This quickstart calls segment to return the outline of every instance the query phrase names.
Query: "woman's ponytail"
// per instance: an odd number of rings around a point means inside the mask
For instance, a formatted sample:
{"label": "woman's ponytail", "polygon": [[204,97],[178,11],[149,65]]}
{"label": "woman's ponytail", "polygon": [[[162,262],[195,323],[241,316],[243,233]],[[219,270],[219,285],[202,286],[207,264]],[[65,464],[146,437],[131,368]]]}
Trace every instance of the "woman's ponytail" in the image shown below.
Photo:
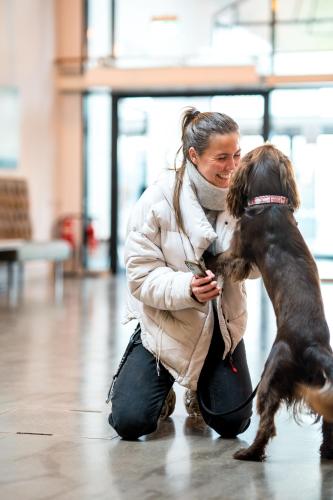
{"label": "woman's ponytail", "polygon": [[187,140],[187,130],[192,121],[201,113],[194,107],[188,107],[184,112],[182,118],[181,125],[181,129],[182,145],[177,152],[176,159],[178,155],[182,151],[182,160],[181,165],[177,170],[175,160],[175,169],[176,170],[174,191],[173,198],[173,204],[175,212],[177,226],[184,234],[185,232],[182,215],[180,208],[180,193],[182,188],[183,180],[185,172],[188,149],[186,148]]}

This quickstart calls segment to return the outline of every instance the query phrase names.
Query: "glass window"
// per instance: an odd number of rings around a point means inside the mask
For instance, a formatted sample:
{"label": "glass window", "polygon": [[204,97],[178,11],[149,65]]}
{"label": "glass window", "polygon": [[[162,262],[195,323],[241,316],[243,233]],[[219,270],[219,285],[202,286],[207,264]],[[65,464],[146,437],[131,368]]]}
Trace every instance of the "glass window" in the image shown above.
{"label": "glass window", "polygon": [[312,75],[329,74],[333,73],[333,51],[317,51],[307,52],[301,51],[303,52],[286,52],[276,53],[274,57],[274,74],[279,75]]}
{"label": "glass window", "polygon": [[16,168],[18,163],[19,157],[20,129],[19,96],[18,89],[11,87],[4,87],[0,86],[0,135],[1,139],[0,144],[0,168]]}
{"label": "glass window", "polygon": [[107,56],[111,54],[112,33],[111,4],[110,0],[91,0],[87,2],[87,53],[88,57],[93,59]]}
{"label": "glass window", "polygon": [[252,65],[256,66],[259,73],[264,74],[269,72],[270,64],[271,45],[270,38],[270,27],[265,25],[249,26],[241,26],[233,25],[227,26],[219,25],[214,30],[212,40],[212,49],[216,55],[216,59],[220,64],[232,66],[236,64]]}
{"label": "glass window", "polygon": [[124,66],[132,66],[167,65],[175,64],[187,65],[190,58],[193,64],[194,58],[211,46],[212,20],[216,7],[215,1],[209,0],[205,2],[201,0],[182,1],[172,0],[157,2],[153,0],[145,0],[138,2],[126,1],[116,2],[116,43],[117,65]]}
{"label": "glass window", "polygon": [[109,259],[111,199],[111,97],[109,93],[89,93],[85,98],[85,122],[86,126],[85,163],[85,211],[86,219],[85,223],[86,241],[87,245],[84,250],[85,266],[88,270],[100,271],[109,270]]}
{"label": "glass window", "polygon": [[277,2],[277,7],[276,16],[278,21],[289,21],[295,19],[300,21],[310,19],[318,20],[329,17],[333,18],[333,3],[329,0],[304,1],[294,0],[281,0]]}
{"label": "glass window", "polygon": [[333,26],[333,22],[314,22],[312,23],[295,23],[281,24],[277,23],[276,30],[276,51],[293,52],[297,51],[306,52],[333,50],[333,40],[332,36]]}
{"label": "glass window", "polygon": [[333,171],[329,160],[331,153],[333,141],[333,127],[332,116],[333,88],[328,88],[301,90],[297,89],[289,90],[277,90],[272,92],[271,99],[272,123],[271,141],[292,158],[302,201],[301,207],[296,215],[301,232],[315,255],[322,256],[333,256],[333,235],[329,229],[331,225],[329,204],[331,186],[333,182]]}
{"label": "glass window", "polygon": [[[215,0],[165,0],[157,2],[153,0],[143,0],[139,2],[128,0],[114,1],[115,11],[115,32],[112,34],[112,0],[87,0],[87,52],[90,59],[89,65],[97,65],[99,58],[108,58],[112,52],[111,64],[121,67],[137,67],[160,66],[255,65],[259,74],[268,74],[272,72],[272,2],[268,0],[251,0],[220,3]],[[295,74],[308,73],[311,66],[311,74],[332,72],[333,56],[333,39],[331,35],[333,26],[333,3],[328,1],[308,2],[300,2],[296,0],[281,0],[276,3],[276,18],[274,74]]]}

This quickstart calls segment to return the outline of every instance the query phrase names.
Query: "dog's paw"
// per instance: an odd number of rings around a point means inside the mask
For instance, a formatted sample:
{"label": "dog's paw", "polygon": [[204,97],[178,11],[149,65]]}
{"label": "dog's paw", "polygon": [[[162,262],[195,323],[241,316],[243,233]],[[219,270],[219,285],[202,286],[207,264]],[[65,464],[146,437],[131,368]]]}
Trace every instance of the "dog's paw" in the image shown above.
{"label": "dog's paw", "polygon": [[224,266],[224,255],[225,254],[221,253],[216,255],[208,254],[205,258],[205,264],[207,269],[212,270],[213,274],[218,275],[223,274]]}
{"label": "dog's paw", "polygon": [[246,280],[251,271],[251,266],[248,261],[245,260],[241,258],[235,258],[227,264],[226,263],[228,277],[229,276],[232,280],[233,281],[241,281]]}
{"label": "dog's paw", "polygon": [[238,460],[251,461],[261,462],[265,460],[266,456],[263,452],[259,452],[258,450],[254,451],[249,448],[243,448],[234,453],[233,457]]}

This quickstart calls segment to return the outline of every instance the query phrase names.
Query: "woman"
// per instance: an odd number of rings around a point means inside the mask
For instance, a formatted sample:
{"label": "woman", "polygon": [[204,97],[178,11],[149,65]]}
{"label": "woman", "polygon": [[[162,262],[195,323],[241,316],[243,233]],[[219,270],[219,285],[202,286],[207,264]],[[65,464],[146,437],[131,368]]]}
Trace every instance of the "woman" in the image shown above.
{"label": "woman", "polygon": [[226,115],[215,112],[202,113],[191,107],[182,116],[182,166],[175,172],[170,170],[145,191],[135,206],[130,222],[125,248],[126,271],[129,289],[128,319],[136,318],[139,322],[110,389],[112,409],[109,419],[110,424],[124,439],[134,439],[154,431],[168,395],[172,394],[172,386],[175,381],[197,393],[200,410],[205,422],[223,437],[228,438],[244,432],[250,423],[251,403],[240,410],[227,415],[223,414],[239,406],[248,399],[252,391],[243,340],[246,323],[246,295],[243,283],[232,283],[227,280],[217,279],[209,269],[205,277],[193,276],[186,266],[185,261],[204,262],[205,252],[220,253],[228,248],[235,222],[226,210],[226,198],[230,177],[240,162],[239,128],[235,121]]}

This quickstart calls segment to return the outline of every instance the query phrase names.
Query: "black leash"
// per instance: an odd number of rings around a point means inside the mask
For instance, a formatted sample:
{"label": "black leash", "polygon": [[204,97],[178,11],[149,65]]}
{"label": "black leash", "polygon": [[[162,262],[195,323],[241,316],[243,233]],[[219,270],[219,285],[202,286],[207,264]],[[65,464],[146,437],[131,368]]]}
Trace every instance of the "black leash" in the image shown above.
{"label": "black leash", "polygon": [[131,336],[129,342],[125,351],[122,357],[117,370],[112,379],[111,385],[109,389],[106,401],[107,404],[111,401],[113,389],[115,382],[118,377],[121,370],[128,356],[136,344],[142,344],[140,334],[141,330],[140,323],[138,323],[133,334]]}
{"label": "black leash", "polygon": [[[112,382],[107,396],[106,403],[109,403],[111,400],[113,389],[115,382],[118,377],[121,370],[128,356],[136,344],[141,343],[140,333],[141,333],[140,323],[138,323],[133,334],[132,335],[125,351],[122,357],[117,370],[112,379]],[[246,407],[254,398],[257,392],[260,382],[259,382],[247,400],[237,407],[232,409],[225,412],[215,412],[211,410],[206,406],[201,397],[199,392],[197,392],[197,396],[200,406],[209,414],[213,416],[221,417],[229,415],[236,413]],[[233,364],[231,362],[231,368],[234,372]]]}
{"label": "black leash", "polygon": [[225,416],[230,415],[239,411],[246,407],[254,398],[257,392],[260,382],[259,382],[255,388],[252,393],[247,399],[247,400],[237,407],[222,413],[218,412],[215,412],[211,410],[206,406],[201,397],[199,392],[197,392],[198,402],[199,400],[199,405],[209,414],[213,416],[221,417]]}

